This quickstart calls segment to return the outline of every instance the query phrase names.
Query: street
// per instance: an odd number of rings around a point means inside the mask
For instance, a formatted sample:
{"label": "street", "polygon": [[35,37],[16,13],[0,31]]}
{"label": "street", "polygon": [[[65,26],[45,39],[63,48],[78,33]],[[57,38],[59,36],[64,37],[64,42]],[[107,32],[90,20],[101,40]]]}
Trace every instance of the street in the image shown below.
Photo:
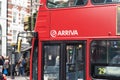
{"label": "street", "polygon": [[14,77],[16,78],[12,79],[11,76],[7,76],[7,80],[26,80],[30,80],[28,76],[27,77],[25,76],[16,76]]}

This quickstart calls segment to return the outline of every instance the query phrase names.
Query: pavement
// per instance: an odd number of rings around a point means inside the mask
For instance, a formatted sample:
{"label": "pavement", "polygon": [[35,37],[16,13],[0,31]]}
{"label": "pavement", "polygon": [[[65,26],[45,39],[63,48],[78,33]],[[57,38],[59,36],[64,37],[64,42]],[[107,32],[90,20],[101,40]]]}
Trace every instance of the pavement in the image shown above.
{"label": "pavement", "polygon": [[7,76],[7,80],[26,80],[30,80],[28,76],[15,76],[14,79],[11,78],[11,76]]}

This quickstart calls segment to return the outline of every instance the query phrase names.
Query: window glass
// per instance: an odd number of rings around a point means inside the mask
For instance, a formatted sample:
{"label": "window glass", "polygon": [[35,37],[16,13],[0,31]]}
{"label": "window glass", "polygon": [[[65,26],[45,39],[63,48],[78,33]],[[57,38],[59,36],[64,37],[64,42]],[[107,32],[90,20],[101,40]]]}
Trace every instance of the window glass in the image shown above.
{"label": "window glass", "polygon": [[49,0],[47,1],[47,5],[49,8],[53,8],[66,7],[77,6],[86,4],[87,0]]}
{"label": "window glass", "polygon": [[67,51],[66,55],[67,59],[66,60],[66,77],[67,75],[66,80],[84,80],[84,66],[85,68],[84,63],[84,54],[83,56],[84,52],[84,49],[82,48],[84,48],[82,44],[78,44],[74,45],[76,44],[70,44],[72,45],[67,45],[66,48],[66,53]]}
{"label": "window glass", "polygon": [[101,3],[105,3],[103,4],[110,3],[119,3],[120,1],[120,0],[92,0],[92,3],[98,3],[96,4]]}
{"label": "window glass", "polygon": [[110,62],[114,63],[116,62],[113,62],[113,58],[117,55],[119,55],[120,51],[120,41],[110,41],[102,40],[100,41],[93,41],[91,45],[91,54],[92,60],[91,58],[92,63],[107,63],[105,64],[110,63],[112,63]]}
{"label": "window glass", "polygon": [[118,40],[96,40],[92,42],[91,45],[91,59],[90,57],[91,61],[91,67],[92,65],[91,70],[91,72],[93,76],[100,76],[98,77],[102,76],[106,78],[108,77],[112,77],[110,76],[118,78],[119,77],[120,79],[120,73],[116,72],[117,71],[115,70],[120,71],[120,41]]}
{"label": "window glass", "polygon": [[15,42],[17,39],[17,35],[16,37],[17,31],[15,30],[13,30],[13,41]]}
{"label": "window glass", "polygon": [[44,75],[43,73],[44,77],[44,80],[59,80],[59,65],[60,59],[59,61],[60,57],[59,58],[60,54],[60,46],[58,45],[47,45],[49,46],[45,45],[44,48],[44,73],[43,71]]}
{"label": "window glass", "polygon": [[38,76],[38,41],[36,39],[34,47],[33,55],[32,58],[33,56],[32,63],[32,80],[37,80]]}
{"label": "window glass", "polygon": [[24,24],[24,18],[25,14],[21,13],[21,24]]}
{"label": "window glass", "polygon": [[18,14],[17,16],[18,13],[14,11],[13,12],[13,23],[17,23],[17,18]]}

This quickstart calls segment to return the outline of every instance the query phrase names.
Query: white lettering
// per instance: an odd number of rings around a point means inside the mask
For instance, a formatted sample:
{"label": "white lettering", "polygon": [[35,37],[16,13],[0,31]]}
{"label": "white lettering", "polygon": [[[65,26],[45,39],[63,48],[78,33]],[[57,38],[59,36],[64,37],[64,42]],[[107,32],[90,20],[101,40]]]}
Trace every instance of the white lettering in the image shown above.
{"label": "white lettering", "polygon": [[50,34],[52,37],[61,36],[77,36],[78,35],[78,31],[76,30],[60,30],[57,32],[56,30],[52,30],[51,29]]}
{"label": "white lettering", "polygon": [[61,30],[63,31],[58,31],[58,36],[71,36],[69,35],[73,36],[78,35],[78,34],[77,30]]}
{"label": "white lettering", "polygon": [[58,35],[61,35],[62,34],[61,31],[58,31]]}

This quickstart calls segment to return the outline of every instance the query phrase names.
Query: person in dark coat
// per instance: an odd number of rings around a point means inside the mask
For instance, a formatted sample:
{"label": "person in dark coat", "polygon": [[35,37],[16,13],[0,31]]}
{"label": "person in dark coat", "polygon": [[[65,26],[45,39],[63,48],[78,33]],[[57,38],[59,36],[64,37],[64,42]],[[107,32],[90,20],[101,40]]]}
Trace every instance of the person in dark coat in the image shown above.
{"label": "person in dark coat", "polygon": [[2,56],[0,56],[0,65],[3,65],[4,64],[4,60]]}

